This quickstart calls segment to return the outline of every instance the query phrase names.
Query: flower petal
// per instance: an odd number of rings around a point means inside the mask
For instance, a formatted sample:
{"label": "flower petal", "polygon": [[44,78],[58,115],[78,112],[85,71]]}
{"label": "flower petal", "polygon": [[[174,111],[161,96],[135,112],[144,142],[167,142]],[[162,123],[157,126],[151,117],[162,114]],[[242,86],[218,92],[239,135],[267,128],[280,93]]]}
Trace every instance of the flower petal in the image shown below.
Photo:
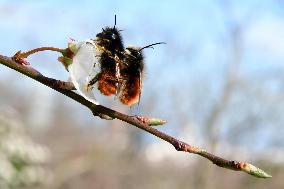
{"label": "flower petal", "polygon": [[68,69],[70,73],[71,80],[79,93],[81,95],[86,99],[93,103],[97,105],[99,104],[96,100],[94,94],[92,90],[88,90],[87,86],[89,82],[94,76],[95,72],[94,69],[95,65],[98,61],[96,55],[96,49],[94,44],[90,41],[85,41],[83,42],[78,42],[76,46],[78,45],[78,50],[76,54],[73,58],[72,64],[68,66]]}

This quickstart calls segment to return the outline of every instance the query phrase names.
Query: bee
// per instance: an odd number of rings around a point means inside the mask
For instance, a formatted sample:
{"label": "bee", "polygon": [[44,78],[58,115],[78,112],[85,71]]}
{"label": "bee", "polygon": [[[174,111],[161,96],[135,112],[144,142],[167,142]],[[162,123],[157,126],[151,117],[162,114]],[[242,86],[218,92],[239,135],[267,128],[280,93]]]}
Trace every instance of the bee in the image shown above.
{"label": "bee", "polygon": [[142,50],[148,48],[153,48],[152,46],[160,44],[166,44],[163,42],[155,43],[141,48],[135,47],[130,47],[124,48],[123,40],[119,30],[116,27],[116,14],[115,17],[115,25],[112,27],[108,27],[102,28],[102,32],[98,33],[95,40],[94,40],[97,51],[98,62],[100,67],[100,70],[93,79],[91,79],[87,85],[87,90],[91,90],[96,82],[97,83],[97,87],[100,92],[104,95],[109,96],[114,95],[118,95],[120,101],[124,104],[130,106],[138,102],[141,96],[142,84],[142,80],[144,72],[144,58]]}
{"label": "bee", "polygon": [[110,96],[114,94],[117,94],[119,86],[118,80],[120,76],[120,67],[119,60],[123,60],[123,55],[124,47],[122,37],[119,30],[116,27],[116,14],[115,16],[115,23],[114,27],[108,27],[102,28],[102,32],[98,33],[95,40],[96,47],[98,51],[98,60],[100,67],[100,71],[88,84],[87,88],[91,89],[96,82],[98,89],[103,95]]}
{"label": "bee", "polygon": [[151,44],[141,48],[133,47],[127,47],[124,52],[124,57],[121,68],[121,76],[123,84],[119,95],[119,100],[124,104],[130,106],[138,102],[139,102],[141,96],[142,88],[142,83],[144,72],[144,56],[142,51],[147,48],[153,48],[152,46],[160,44],[165,44],[164,42],[161,42],[157,43]]}

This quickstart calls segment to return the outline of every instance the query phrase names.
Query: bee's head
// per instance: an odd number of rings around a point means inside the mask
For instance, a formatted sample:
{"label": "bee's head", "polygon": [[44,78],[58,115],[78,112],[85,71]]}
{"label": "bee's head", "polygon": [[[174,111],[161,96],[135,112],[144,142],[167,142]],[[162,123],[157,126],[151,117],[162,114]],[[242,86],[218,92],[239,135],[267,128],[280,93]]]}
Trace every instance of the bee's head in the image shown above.
{"label": "bee's head", "polygon": [[135,59],[135,60],[139,59],[143,59],[143,54],[141,50],[139,50],[141,49],[136,47],[130,46],[126,48],[125,51],[125,55],[127,59]]}
{"label": "bee's head", "polygon": [[[160,43],[155,43],[141,48],[133,47],[127,47],[125,51],[124,52],[126,65],[127,64],[131,65],[129,66],[133,66],[137,67],[142,66],[143,58],[143,53],[142,51],[147,48],[153,48],[152,46],[160,44],[166,44],[163,42],[158,42]],[[143,70],[143,67],[142,68]]]}
{"label": "bee's head", "polygon": [[114,50],[114,49],[123,51],[123,43],[122,38],[120,34],[120,31],[122,30],[118,30],[116,27],[116,14],[115,17],[115,25],[112,27],[108,27],[102,28],[102,32],[101,32],[96,35],[97,39],[96,40],[98,45],[103,47],[107,49],[108,50]]}
{"label": "bee's head", "polygon": [[103,47],[107,49],[111,49],[116,47],[122,49],[123,49],[122,40],[122,38],[119,32],[120,31],[115,28],[116,27],[110,28],[111,27],[107,27],[102,29],[102,32],[101,32],[96,35],[97,39],[96,40],[98,43],[98,45]]}

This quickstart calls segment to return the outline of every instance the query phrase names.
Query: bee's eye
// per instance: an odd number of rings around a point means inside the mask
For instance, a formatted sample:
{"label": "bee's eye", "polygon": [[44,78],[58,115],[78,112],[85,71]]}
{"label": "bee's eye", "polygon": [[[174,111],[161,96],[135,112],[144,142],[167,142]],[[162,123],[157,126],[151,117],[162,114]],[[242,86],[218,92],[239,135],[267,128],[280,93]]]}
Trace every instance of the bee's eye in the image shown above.
{"label": "bee's eye", "polygon": [[111,39],[116,39],[116,35],[114,34],[113,33],[111,37],[113,38]]}

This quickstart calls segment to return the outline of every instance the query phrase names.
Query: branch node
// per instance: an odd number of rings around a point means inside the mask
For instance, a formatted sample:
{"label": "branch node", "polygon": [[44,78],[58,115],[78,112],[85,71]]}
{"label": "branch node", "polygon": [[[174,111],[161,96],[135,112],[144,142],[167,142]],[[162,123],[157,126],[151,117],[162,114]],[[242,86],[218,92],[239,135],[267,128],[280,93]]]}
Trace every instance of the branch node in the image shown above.
{"label": "branch node", "polygon": [[23,58],[26,58],[21,56],[22,54],[22,52],[20,51],[18,51],[13,55],[12,60],[13,60],[18,63],[22,65],[30,65],[30,63]]}
{"label": "branch node", "polygon": [[188,151],[186,149],[186,144],[180,141],[176,141],[173,145],[177,151],[186,151],[184,152]]}

